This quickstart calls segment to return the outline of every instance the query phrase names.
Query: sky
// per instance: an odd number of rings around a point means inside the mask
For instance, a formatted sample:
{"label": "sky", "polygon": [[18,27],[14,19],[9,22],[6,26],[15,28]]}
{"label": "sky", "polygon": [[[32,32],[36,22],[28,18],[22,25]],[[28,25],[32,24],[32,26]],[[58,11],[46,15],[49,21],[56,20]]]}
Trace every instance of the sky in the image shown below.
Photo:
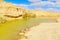
{"label": "sky", "polygon": [[6,0],[4,1],[9,2],[19,7],[26,8],[24,9],[31,10],[41,10],[39,9],[43,10],[55,12],[60,12],[60,0]]}

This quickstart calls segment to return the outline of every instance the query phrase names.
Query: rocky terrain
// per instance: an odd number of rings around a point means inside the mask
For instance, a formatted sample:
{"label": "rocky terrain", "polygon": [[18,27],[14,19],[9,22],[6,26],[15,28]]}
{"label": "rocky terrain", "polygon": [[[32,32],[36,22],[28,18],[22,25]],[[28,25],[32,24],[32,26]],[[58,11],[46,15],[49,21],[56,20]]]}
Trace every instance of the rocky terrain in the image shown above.
{"label": "rocky terrain", "polygon": [[1,17],[8,20],[14,19],[22,17],[21,15],[25,14],[26,13],[31,14],[29,15],[34,14],[37,16],[35,17],[44,18],[52,18],[52,19],[56,18],[60,16],[60,13],[53,12],[49,12],[42,10],[28,10],[18,7],[17,6],[7,2],[1,1],[0,2],[0,17]]}
{"label": "rocky terrain", "polygon": [[[0,18],[3,18],[8,20],[16,18],[16,15],[18,19],[20,16],[18,15],[21,15],[26,12],[25,11],[23,8],[19,8],[14,5],[10,3],[5,2],[1,1],[3,2],[0,2]],[[7,17],[8,14],[9,17]]]}

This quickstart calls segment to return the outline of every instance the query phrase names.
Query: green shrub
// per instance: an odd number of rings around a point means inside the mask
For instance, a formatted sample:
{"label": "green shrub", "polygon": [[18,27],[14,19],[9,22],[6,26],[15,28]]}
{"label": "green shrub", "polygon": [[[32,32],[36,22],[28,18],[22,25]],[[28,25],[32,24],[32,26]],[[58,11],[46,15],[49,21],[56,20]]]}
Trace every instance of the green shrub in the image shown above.
{"label": "green shrub", "polygon": [[35,14],[25,13],[23,16],[23,18],[27,19],[34,18],[37,16]]}

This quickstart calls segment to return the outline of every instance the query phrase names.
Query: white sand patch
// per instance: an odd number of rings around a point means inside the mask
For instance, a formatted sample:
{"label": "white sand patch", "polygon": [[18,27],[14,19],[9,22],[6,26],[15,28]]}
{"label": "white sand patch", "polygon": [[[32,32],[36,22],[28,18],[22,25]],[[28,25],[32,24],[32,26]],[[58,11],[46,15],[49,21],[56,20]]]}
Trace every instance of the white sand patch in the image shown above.
{"label": "white sand patch", "polygon": [[38,26],[32,27],[30,31],[26,33],[26,36],[29,38],[25,39],[24,38],[20,40],[60,40],[60,23],[43,23],[39,25]]}

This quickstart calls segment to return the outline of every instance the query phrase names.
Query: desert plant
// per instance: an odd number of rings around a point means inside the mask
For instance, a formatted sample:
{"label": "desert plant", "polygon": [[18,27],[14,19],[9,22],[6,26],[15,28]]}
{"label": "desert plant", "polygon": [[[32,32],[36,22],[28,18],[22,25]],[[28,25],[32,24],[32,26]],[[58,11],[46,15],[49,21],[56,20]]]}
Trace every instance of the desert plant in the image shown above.
{"label": "desert plant", "polygon": [[34,18],[37,16],[35,14],[25,13],[23,16],[23,18],[27,19]]}
{"label": "desert plant", "polygon": [[3,18],[0,18],[0,24],[3,23],[5,23],[7,20]]}

